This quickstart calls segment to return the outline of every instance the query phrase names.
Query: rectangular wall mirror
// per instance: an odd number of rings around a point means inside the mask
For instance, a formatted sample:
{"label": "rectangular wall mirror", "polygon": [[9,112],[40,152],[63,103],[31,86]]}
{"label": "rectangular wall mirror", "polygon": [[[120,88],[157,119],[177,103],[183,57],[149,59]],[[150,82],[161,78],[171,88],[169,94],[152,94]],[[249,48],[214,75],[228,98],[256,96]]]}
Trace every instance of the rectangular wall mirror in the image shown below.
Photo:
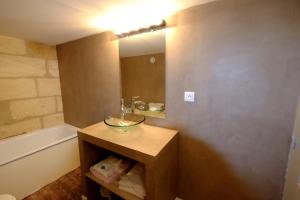
{"label": "rectangular wall mirror", "polygon": [[159,118],[165,118],[165,34],[164,30],[163,30],[140,34],[120,39],[119,40],[119,48],[121,75],[121,79],[122,97],[127,105],[134,103],[134,110],[135,114],[141,114],[147,116]]}

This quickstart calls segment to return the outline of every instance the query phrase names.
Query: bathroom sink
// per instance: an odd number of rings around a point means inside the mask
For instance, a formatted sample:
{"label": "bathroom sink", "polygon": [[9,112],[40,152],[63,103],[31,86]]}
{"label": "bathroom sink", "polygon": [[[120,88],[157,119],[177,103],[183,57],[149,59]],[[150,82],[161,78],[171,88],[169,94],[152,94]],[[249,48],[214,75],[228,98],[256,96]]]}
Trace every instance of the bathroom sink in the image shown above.
{"label": "bathroom sink", "polygon": [[107,117],[104,121],[105,124],[111,127],[120,128],[121,128],[125,131],[127,131],[127,128],[138,125],[139,124],[145,121],[145,117],[143,115],[131,114],[127,114],[123,116],[122,114],[117,114],[119,115],[115,115]]}

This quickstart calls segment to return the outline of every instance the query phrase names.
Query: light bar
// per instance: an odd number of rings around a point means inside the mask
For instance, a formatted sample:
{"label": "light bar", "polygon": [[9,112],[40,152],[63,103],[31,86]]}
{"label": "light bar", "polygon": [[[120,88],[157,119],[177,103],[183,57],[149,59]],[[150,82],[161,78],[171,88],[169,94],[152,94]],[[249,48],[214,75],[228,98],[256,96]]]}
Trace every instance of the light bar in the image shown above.
{"label": "light bar", "polygon": [[142,33],[151,32],[163,29],[166,27],[166,23],[165,20],[161,20],[163,21],[158,25],[152,25],[147,28],[143,28],[136,30],[124,33],[118,34],[115,35],[119,38],[129,37],[133,35],[141,34]]}

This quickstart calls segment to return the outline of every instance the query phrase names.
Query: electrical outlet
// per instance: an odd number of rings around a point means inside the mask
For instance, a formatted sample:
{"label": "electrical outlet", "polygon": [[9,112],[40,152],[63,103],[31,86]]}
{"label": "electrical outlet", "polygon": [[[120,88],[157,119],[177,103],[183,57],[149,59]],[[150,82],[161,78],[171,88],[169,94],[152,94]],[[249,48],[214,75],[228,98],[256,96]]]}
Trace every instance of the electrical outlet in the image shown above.
{"label": "electrical outlet", "polygon": [[185,91],[184,94],[184,101],[187,102],[194,102],[195,100],[195,93],[192,91]]}

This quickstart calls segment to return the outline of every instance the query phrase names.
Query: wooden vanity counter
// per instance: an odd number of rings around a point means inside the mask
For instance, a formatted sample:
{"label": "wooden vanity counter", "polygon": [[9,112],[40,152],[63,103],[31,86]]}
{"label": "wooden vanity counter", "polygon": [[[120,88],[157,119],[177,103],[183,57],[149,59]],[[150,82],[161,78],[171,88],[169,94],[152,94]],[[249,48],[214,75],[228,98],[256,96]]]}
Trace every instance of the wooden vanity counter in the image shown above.
{"label": "wooden vanity counter", "polygon": [[146,199],[149,200],[174,200],[176,196],[177,154],[177,148],[178,132],[174,130],[168,129],[142,124],[131,128],[126,132],[105,125],[103,121],[94,125],[85,128],[78,131],[78,135],[79,143],[81,168],[83,176],[84,195],[89,199],[99,199],[99,191],[100,185],[110,190],[121,197],[127,200],[138,200],[138,197],[122,191],[118,189],[117,183],[111,184],[106,184],[96,179],[89,172],[89,167],[110,155],[110,154],[115,153],[139,162],[143,164],[145,168],[145,175]]}

